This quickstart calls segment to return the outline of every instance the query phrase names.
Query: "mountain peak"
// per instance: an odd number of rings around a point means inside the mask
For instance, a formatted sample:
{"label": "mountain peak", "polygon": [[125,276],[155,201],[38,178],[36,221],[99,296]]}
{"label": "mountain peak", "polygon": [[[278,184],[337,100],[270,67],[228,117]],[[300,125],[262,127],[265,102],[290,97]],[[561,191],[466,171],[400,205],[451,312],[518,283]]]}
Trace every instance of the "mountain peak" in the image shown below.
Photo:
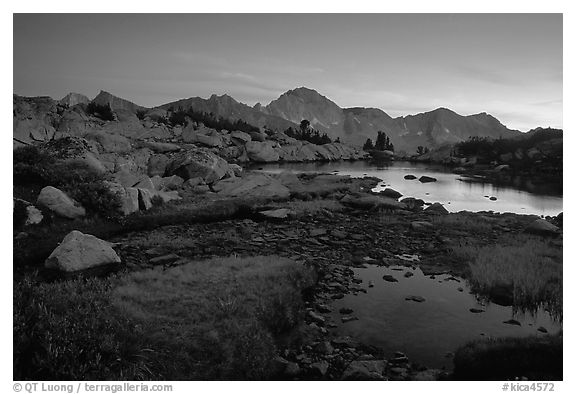
{"label": "mountain peak", "polygon": [[135,113],[139,110],[145,109],[145,108],[125,99],[116,96],[104,90],[100,90],[100,93],[91,101],[100,105],[104,105],[108,104],[113,110],[126,110]]}
{"label": "mountain peak", "polygon": [[86,96],[82,94],[71,92],[65,96],[61,99],[58,101],[62,104],[69,105],[67,106],[71,107],[78,104],[85,104],[91,101],[90,100],[87,96]]}

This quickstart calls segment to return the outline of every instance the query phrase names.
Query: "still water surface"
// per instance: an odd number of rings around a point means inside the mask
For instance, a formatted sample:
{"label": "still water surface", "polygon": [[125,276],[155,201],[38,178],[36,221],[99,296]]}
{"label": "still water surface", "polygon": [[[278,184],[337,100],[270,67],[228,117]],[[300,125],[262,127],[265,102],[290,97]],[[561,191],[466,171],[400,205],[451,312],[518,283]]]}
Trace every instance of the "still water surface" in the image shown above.
{"label": "still water surface", "polygon": [[[531,335],[541,336],[555,334],[561,330],[563,323],[553,320],[547,312],[542,309],[533,314],[514,313],[512,307],[479,301],[472,293],[464,280],[457,278],[460,282],[450,279],[451,275],[425,276],[419,268],[402,267],[398,266],[384,267],[370,265],[365,268],[354,268],[355,276],[363,280],[362,287],[368,292],[349,295],[334,302],[333,317],[335,321],[340,321],[339,309],[344,307],[353,309],[353,315],[360,320],[337,324],[336,334],[352,336],[361,342],[380,347],[391,355],[395,351],[402,351],[413,361],[432,368],[452,369],[452,353],[459,347],[472,340],[492,337],[496,338],[509,336],[520,337]],[[406,301],[406,296],[417,296],[425,298],[424,302]],[[393,275],[399,282],[388,282],[382,279],[383,275]],[[471,313],[470,308],[483,309],[483,313]],[[520,325],[504,324],[511,319],[518,321]],[[408,278],[403,275],[408,271],[414,274]],[[547,330],[547,334],[537,330],[541,327]],[[368,287],[369,280],[373,282],[374,287]]]}
{"label": "still water surface", "polygon": [[[377,177],[383,181],[373,190],[377,191],[390,187],[408,197],[420,198],[427,202],[441,202],[451,213],[465,210],[474,212],[483,211],[508,212],[523,214],[530,214],[555,216],[562,211],[562,189],[557,185],[541,183],[535,184],[525,179],[516,179],[513,184],[499,185],[474,181],[467,177],[452,173],[445,167],[437,165],[403,162],[393,162],[385,164],[377,164],[366,161],[358,161],[352,162],[343,161],[324,163],[279,163],[260,165],[256,167],[271,172],[291,171],[296,172],[320,172],[336,173],[355,177],[370,176]],[[417,176],[427,175],[436,178],[438,182],[428,183],[422,183],[417,180],[404,180],[406,174],[411,174]],[[489,197],[497,197],[494,202]]]}

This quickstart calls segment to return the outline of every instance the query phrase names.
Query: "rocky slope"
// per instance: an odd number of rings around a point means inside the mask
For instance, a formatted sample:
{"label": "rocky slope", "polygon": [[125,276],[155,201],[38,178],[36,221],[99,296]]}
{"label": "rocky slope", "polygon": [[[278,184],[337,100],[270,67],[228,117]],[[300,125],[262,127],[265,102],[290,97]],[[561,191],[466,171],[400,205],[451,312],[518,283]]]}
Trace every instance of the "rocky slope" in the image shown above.
{"label": "rocky slope", "polygon": [[302,118],[295,123],[288,119],[264,112],[237,101],[228,95],[213,95],[207,99],[195,97],[180,100],[159,106],[157,109],[168,110],[170,107],[176,110],[179,108],[186,110],[193,108],[194,111],[212,113],[217,117],[223,117],[232,120],[242,120],[257,127],[264,128],[274,129],[283,131],[290,127],[297,127]]}

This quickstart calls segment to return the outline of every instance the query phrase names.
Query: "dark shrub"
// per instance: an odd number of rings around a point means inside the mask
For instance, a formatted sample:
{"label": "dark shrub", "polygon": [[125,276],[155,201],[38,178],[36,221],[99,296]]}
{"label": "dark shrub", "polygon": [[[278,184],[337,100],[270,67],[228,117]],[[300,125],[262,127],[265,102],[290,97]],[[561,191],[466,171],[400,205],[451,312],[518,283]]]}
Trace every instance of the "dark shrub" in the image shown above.
{"label": "dark shrub", "polygon": [[103,120],[111,121],[114,120],[114,114],[109,104],[101,105],[90,101],[86,108],[86,112],[99,118]]}
{"label": "dark shrub", "polygon": [[137,116],[139,120],[143,120],[146,116],[147,112],[146,110],[137,110],[136,112],[136,116]]}
{"label": "dark shrub", "polygon": [[13,214],[13,228],[15,229],[20,228],[24,225],[28,215],[27,214],[27,208],[25,204],[20,201],[15,201],[14,205]]}
{"label": "dark shrub", "polygon": [[66,190],[70,196],[80,203],[90,212],[102,215],[107,218],[112,218],[119,215],[118,211],[121,205],[119,196],[111,192],[107,185],[100,181],[94,181],[92,182],[84,182],[67,185]]}

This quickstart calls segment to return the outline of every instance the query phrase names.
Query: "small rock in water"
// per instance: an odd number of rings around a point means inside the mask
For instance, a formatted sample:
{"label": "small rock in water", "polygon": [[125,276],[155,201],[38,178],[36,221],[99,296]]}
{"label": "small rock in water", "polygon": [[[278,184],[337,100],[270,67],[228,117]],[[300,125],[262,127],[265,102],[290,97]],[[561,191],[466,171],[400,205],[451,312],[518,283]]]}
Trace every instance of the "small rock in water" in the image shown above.
{"label": "small rock in water", "polygon": [[346,307],[342,308],[339,311],[340,314],[349,314],[353,313],[353,310],[350,308],[344,308]]}
{"label": "small rock in water", "polygon": [[368,287],[370,287],[370,288],[374,287],[374,283],[371,279],[368,283]]}
{"label": "small rock in water", "polygon": [[502,322],[505,324],[521,326],[521,323],[518,321],[513,319],[509,319],[509,320]]}
{"label": "small rock in water", "polygon": [[543,333],[548,333],[547,329],[541,326],[536,330]]}
{"label": "small rock in water", "polygon": [[410,301],[412,301],[420,303],[425,301],[425,299],[424,297],[411,295],[406,297],[405,296],[405,300]]}
{"label": "small rock in water", "polygon": [[398,280],[391,275],[384,275],[383,278],[385,281],[390,282],[398,282]]}
{"label": "small rock in water", "polygon": [[492,196],[489,198],[491,201],[495,201],[498,199],[496,197]]}
{"label": "small rock in water", "polygon": [[417,177],[411,174],[407,174],[409,175],[405,175],[404,178],[404,179],[408,180],[412,180],[417,179]]}
{"label": "small rock in water", "polygon": [[481,313],[485,312],[485,310],[476,308],[470,308],[469,311],[473,313]]}
{"label": "small rock in water", "polygon": [[341,318],[342,323],[346,323],[352,321],[359,320],[359,318],[354,316],[346,316]]}
{"label": "small rock in water", "polygon": [[459,287],[458,286],[457,291],[462,292],[465,290],[461,287]]}
{"label": "small rock in water", "polygon": [[419,181],[422,183],[436,182],[437,180],[436,178],[427,176],[424,175],[419,178]]}
{"label": "small rock in water", "polygon": [[408,278],[414,276],[414,274],[412,272],[408,271],[404,274],[404,277]]}

